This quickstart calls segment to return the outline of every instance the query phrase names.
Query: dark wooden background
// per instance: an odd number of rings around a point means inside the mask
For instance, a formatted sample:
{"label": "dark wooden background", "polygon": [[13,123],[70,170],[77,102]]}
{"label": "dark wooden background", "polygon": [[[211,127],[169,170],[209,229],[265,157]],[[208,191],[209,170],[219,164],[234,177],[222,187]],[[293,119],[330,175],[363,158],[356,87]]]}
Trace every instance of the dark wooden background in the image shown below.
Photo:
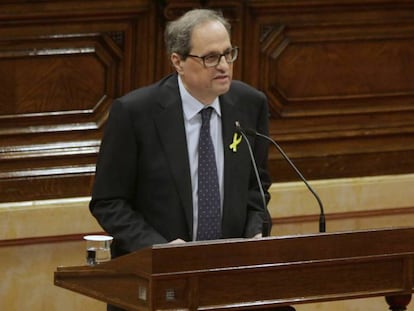
{"label": "dark wooden background", "polygon": [[[235,78],[242,79],[268,94],[271,113],[271,136],[276,139],[308,179],[327,179],[345,177],[414,173],[414,2],[410,0],[253,0],[216,1],[72,0],[61,1],[42,0],[9,0],[0,2],[0,202],[58,198],[89,195],[102,131],[112,100],[130,90],[156,81],[171,70],[163,45],[163,29],[166,22],[195,7],[220,8],[233,25],[233,42],[241,48],[241,55],[235,66]],[[274,182],[298,179],[276,150],[271,149],[269,165]]]}

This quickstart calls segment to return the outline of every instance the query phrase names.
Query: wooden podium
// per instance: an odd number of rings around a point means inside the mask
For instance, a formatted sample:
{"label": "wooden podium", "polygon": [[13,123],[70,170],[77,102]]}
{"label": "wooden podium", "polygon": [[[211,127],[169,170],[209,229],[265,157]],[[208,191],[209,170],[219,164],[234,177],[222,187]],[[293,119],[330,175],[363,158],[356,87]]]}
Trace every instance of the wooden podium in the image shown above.
{"label": "wooden podium", "polygon": [[197,242],[175,245],[157,245],[112,260],[95,266],[58,267],[54,277],[55,285],[68,289],[129,310],[240,310],[263,309],[286,305],[378,296],[385,296],[392,310],[404,310],[410,300],[413,289],[414,269],[414,227],[362,231],[279,237],[271,237],[260,239],[238,239]]}

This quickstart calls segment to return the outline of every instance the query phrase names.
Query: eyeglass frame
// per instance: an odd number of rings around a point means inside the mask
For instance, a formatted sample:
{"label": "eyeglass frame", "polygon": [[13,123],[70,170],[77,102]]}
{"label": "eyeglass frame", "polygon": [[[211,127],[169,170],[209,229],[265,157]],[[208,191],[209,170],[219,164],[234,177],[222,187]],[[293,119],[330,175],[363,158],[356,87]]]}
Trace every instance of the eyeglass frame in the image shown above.
{"label": "eyeglass frame", "polygon": [[[235,46],[236,47],[233,47],[227,51],[221,54],[209,54],[202,56],[195,55],[191,54],[186,54],[185,57],[190,57],[197,58],[201,59],[205,68],[211,68],[215,67],[219,65],[221,61],[221,58],[224,57],[224,58],[228,64],[230,64],[237,60],[239,47]],[[205,60],[207,57],[211,57],[213,56],[218,57],[217,61],[218,62],[213,65],[206,65]],[[226,54],[232,55],[231,54],[234,50],[234,54],[235,53],[232,60],[230,61],[227,60],[225,56],[226,56]]]}

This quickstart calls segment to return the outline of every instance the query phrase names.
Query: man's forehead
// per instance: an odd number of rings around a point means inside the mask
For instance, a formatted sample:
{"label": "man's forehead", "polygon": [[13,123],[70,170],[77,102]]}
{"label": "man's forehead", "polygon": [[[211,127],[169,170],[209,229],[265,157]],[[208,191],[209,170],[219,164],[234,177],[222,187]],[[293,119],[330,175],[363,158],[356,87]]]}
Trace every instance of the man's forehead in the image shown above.
{"label": "man's forehead", "polygon": [[[231,48],[231,44],[230,37],[226,29],[223,24],[218,21],[209,21],[209,23],[204,23],[199,25],[193,29],[190,43],[192,50],[198,50],[206,52],[217,53],[221,53],[230,48]],[[205,28],[210,26],[212,22],[215,23],[220,27],[212,27],[215,29],[210,29],[206,30]]]}

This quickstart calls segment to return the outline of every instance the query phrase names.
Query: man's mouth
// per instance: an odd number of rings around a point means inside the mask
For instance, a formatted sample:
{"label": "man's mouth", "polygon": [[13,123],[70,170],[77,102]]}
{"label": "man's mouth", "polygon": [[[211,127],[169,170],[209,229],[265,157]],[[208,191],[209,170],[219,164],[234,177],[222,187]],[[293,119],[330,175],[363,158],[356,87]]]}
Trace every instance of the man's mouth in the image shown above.
{"label": "man's mouth", "polygon": [[220,75],[222,76],[217,76],[213,79],[218,80],[223,80],[228,79],[228,76],[226,75]]}

